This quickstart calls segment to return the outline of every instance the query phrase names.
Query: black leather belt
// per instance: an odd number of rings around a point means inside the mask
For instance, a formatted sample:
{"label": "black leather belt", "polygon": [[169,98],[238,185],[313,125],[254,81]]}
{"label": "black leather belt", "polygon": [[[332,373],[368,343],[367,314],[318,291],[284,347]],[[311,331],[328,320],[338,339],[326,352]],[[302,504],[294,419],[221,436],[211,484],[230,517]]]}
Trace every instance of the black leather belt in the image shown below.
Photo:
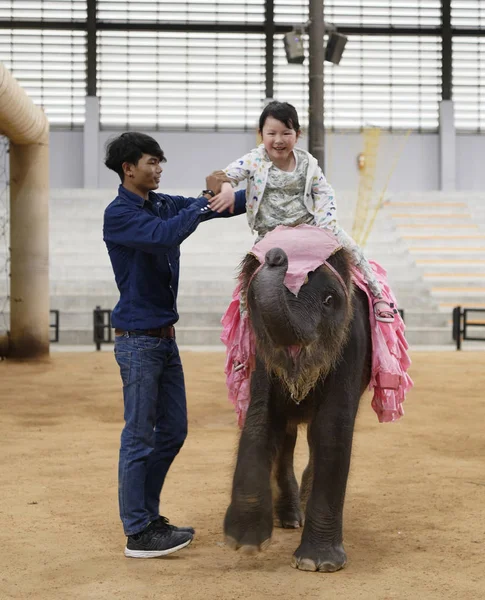
{"label": "black leather belt", "polygon": [[175,330],[174,326],[167,326],[165,327],[153,328],[145,330],[132,330],[128,331],[119,329],[115,329],[115,336],[121,336],[125,335],[130,336],[145,336],[163,338],[175,338]]}

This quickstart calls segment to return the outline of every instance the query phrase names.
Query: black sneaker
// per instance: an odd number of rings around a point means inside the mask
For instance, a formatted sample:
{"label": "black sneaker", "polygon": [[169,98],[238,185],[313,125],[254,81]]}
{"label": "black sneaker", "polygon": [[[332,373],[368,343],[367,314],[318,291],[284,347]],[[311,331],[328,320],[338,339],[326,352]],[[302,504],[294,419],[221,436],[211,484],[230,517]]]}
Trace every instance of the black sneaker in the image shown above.
{"label": "black sneaker", "polygon": [[141,558],[151,558],[165,556],[175,552],[187,546],[191,543],[193,538],[192,533],[176,531],[167,527],[162,528],[155,526],[155,523],[150,523],[146,529],[140,533],[128,537],[126,547],[124,553],[126,557]]}
{"label": "black sneaker", "polygon": [[194,528],[190,527],[178,527],[169,523],[169,521],[165,516],[160,516],[157,520],[153,521],[153,525],[158,529],[162,529],[167,528],[173,531],[178,532],[190,533],[192,535],[196,534]]}

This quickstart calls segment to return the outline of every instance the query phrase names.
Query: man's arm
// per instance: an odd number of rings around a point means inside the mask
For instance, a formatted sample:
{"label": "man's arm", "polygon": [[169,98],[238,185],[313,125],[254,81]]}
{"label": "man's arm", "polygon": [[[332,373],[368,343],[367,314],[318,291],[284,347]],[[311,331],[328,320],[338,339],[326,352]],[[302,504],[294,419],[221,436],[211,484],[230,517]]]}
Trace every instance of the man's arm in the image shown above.
{"label": "man's arm", "polygon": [[245,190],[240,190],[235,193],[234,211],[232,213],[229,208],[220,213],[212,210],[208,211],[205,215],[202,216],[202,221],[206,221],[215,218],[223,217],[224,218],[232,217],[246,213],[246,194]]}
{"label": "man's arm", "polygon": [[201,214],[200,221],[206,221],[214,218],[221,217],[226,218],[246,213],[246,194],[245,190],[241,190],[235,193],[235,198],[234,211],[226,210],[220,213],[210,210],[209,204],[205,196],[198,198],[194,198],[178,196],[170,196],[170,199],[175,203],[178,208],[182,207],[190,207],[196,202],[200,202],[201,198],[203,199],[209,208]]}
{"label": "man's arm", "polygon": [[[209,176],[206,177],[206,189],[202,191],[201,196],[208,201],[212,198],[220,193],[222,184],[226,182],[231,183],[231,181],[222,170],[212,172]],[[193,204],[197,199],[192,197],[176,196],[170,196],[170,197],[179,209],[187,208]]]}
{"label": "man's arm", "polygon": [[210,211],[205,197],[193,199],[188,207],[180,210],[177,215],[167,220],[151,215],[137,207],[132,207],[125,204],[113,204],[105,211],[103,232],[104,240],[154,254],[162,249],[168,249],[178,245],[190,235],[196,229],[202,218]]}

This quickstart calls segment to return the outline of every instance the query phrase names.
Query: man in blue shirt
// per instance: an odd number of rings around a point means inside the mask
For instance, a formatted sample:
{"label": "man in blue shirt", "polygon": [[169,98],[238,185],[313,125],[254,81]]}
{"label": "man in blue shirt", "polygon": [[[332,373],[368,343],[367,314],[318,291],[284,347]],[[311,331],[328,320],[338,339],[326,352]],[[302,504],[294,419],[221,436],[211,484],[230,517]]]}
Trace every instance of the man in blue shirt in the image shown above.
{"label": "man in blue shirt", "polygon": [[180,245],[202,221],[245,213],[245,195],[244,191],[237,192],[234,213],[222,212],[215,194],[220,188],[221,180],[215,176],[206,180],[217,189],[204,191],[197,199],[153,193],[158,188],[165,155],[156,140],[142,133],[128,132],[111,141],[107,148],[105,165],[121,177],[118,195],[105,211],[103,232],[121,298],[112,312],[112,324],[115,329],[115,356],[119,366],[123,385],[125,427],[122,432],[119,462],[119,502],[120,514],[127,540],[125,556],[147,558],[167,555],[189,545],[195,532],[192,527],[176,527],[159,513],[160,494],[167,473],[187,436],[187,412],[183,370],[175,338],[174,324],[178,321],[177,303]]}

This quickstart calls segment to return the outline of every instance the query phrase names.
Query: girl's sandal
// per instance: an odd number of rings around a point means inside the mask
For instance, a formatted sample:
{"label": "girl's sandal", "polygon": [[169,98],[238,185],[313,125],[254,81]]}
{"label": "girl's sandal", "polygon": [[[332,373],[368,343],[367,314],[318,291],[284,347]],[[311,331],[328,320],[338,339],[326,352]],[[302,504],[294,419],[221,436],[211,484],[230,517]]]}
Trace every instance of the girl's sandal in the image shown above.
{"label": "girl's sandal", "polygon": [[382,299],[378,299],[374,301],[374,313],[376,320],[382,322],[386,323],[390,323],[394,321],[394,314],[397,312],[394,308],[394,304],[392,303],[390,304],[386,301]]}

